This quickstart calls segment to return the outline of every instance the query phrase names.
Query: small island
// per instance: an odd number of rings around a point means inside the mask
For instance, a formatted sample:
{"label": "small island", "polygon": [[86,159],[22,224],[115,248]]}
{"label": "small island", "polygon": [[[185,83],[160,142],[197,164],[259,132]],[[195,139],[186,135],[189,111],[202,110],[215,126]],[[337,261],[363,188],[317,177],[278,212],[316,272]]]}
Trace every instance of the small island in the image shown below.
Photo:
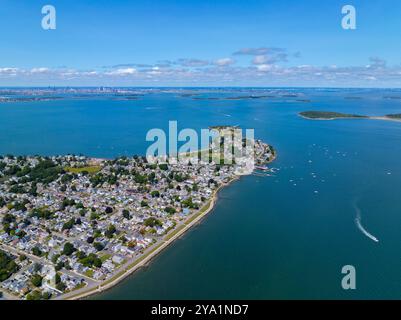
{"label": "small island", "polygon": [[347,119],[363,119],[378,120],[397,121],[401,121],[401,114],[390,114],[382,116],[369,116],[353,114],[349,114],[336,112],[326,111],[305,111],[299,113],[299,117],[300,116],[306,119],[313,120],[324,120]]}
{"label": "small island", "polygon": [[300,116],[308,119],[321,120],[329,120],[351,118],[368,118],[368,117],[360,115],[335,112],[325,111],[305,111],[299,113]]}

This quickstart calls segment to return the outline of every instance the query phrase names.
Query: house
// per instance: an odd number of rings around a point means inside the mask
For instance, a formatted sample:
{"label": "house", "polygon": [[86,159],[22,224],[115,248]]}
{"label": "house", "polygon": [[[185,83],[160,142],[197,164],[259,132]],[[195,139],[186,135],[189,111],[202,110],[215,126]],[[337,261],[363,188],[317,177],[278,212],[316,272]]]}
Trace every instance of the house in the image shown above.
{"label": "house", "polygon": [[112,262],[113,262],[119,265],[120,264],[124,261],[124,257],[123,257],[119,255],[114,255],[112,258]]}

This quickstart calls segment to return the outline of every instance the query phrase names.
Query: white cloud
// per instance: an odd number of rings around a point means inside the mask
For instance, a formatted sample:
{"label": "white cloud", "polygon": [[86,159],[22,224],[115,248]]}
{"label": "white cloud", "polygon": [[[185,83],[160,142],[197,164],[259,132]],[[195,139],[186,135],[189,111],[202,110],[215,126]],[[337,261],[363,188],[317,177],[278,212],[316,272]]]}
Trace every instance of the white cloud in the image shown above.
{"label": "white cloud", "polygon": [[257,68],[259,71],[266,72],[271,71],[273,69],[273,65],[267,64],[261,64],[257,66]]}
{"label": "white cloud", "polygon": [[215,65],[220,66],[227,66],[231,65],[235,63],[235,60],[231,58],[223,58],[216,60],[214,63]]}
{"label": "white cloud", "polygon": [[130,67],[131,68],[122,68],[114,70],[105,73],[108,75],[126,76],[136,74],[137,72],[138,71],[134,68]]}
{"label": "white cloud", "polygon": [[100,74],[96,71],[87,71],[80,73],[84,76],[95,76]]}
{"label": "white cloud", "polygon": [[282,48],[268,47],[262,47],[258,48],[243,48],[233,53],[235,55],[260,55],[273,54],[284,53],[286,50]]}
{"label": "white cloud", "polygon": [[147,74],[152,75],[160,75],[163,73],[161,71],[155,70],[150,70],[152,71],[148,71]]}
{"label": "white cloud", "polygon": [[37,73],[45,73],[49,72],[50,69],[49,68],[41,67],[39,68],[34,68],[30,70],[30,73],[34,74]]}
{"label": "white cloud", "polygon": [[258,55],[253,58],[252,63],[258,65],[266,64],[269,60],[269,58],[265,55]]}
{"label": "white cloud", "polygon": [[6,67],[4,68],[0,68],[0,74],[14,74],[18,72],[19,70],[18,68],[14,68]]}
{"label": "white cloud", "polygon": [[81,70],[62,67],[58,68],[38,67],[28,69],[12,67],[6,67],[0,68],[0,78],[4,85],[17,82],[34,84],[38,83],[62,83],[67,85],[71,83],[115,84],[132,82],[134,80],[138,84],[155,82],[173,84],[200,84],[204,83],[211,84],[239,83],[247,85],[272,83],[270,84],[297,85],[332,85],[345,86],[349,84],[362,86],[366,84],[401,86],[401,66],[390,66],[383,60],[379,58],[371,58],[368,67],[365,65],[344,67],[335,65],[321,66],[310,65],[286,66],[280,63],[284,61],[283,51],[266,48],[259,48],[255,49],[244,49],[238,54],[247,55],[253,60],[239,64],[231,57],[226,57],[214,60],[182,59],[168,63],[142,64],[129,64]]}
{"label": "white cloud", "polygon": [[186,67],[201,67],[206,66],[210,64],[209,61],[200,59],[180,59],[176,62],[179,64]]}

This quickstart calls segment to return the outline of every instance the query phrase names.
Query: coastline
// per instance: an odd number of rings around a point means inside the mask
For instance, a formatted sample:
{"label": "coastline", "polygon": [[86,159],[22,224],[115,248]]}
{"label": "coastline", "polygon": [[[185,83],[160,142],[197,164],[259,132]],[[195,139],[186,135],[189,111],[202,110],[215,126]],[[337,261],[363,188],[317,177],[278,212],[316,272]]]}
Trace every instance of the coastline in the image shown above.
{"label": "coastline", "polygon": [[[221,185],[216,189],[208,202],[195,213],[186,219],[176,230],[172,230],[171,233],[164,236],[163,240],[154,244],[154,246],[150,247],[147,252],[132,263],[126,262],[127,265],[122,267],[122,269],[119,273],[95,287],[78,289],[78,291],[82,290],[82,292],[71,291],[69,296],[63,295],[63,300],[81,300],[99,294],[108,290],[117,285],[129,276],[135,273],[135,272],[149,263],[160,253],[184,235],[188,231],[197,224],[213,210],[218,199],[218,194],[223,188],[240,179],[240,176],[233,176],[231,180]],[[273,156],[267,164],[271,163],[277,159],[277,152],[273,152]]]}
{"label": "coastline", "polygon": [[376,116],[378,117],[368,117],[368,119],[375,120],[393,121],[394,122],[401,122],[401,119],[386,117]]}
{"label": "coastline", "polygon": [[214,192],[214,193],[210,200],[196,213],[186,219],[181,226],[177,227],[177,230],[172,230],[172,234],[167,234],[162,241],[149,248],[148,252],[131,264],[130,264],[112,278],[105,281],[105,283],[77,294],[67,297],[62,297],[66,300],[80,300],[101,293],[110,289],[141,268],[147,265],[154,258],[166,248],[186,233],[190,229],[203,219],[203,218],[213,210],[218,199],[218,194],[223,188],[228,186],[233,182],[239,179],[239,177],[235,176],[228,182],[219,186]]}

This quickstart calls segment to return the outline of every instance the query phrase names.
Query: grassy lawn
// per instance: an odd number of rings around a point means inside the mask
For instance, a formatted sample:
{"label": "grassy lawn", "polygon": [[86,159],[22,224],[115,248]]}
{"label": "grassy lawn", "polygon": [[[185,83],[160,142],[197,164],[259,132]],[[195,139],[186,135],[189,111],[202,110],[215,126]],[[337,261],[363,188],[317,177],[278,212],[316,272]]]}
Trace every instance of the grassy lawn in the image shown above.
{"label": "grassy lawn", "polygon": [[102,262],[102,263],[109,259],[111,256],[111,254],[105,254],[101,256],[100,258]]}
{"label": "grassy lawn", "polygon": [[86,167],[75,168],[71,167],[65,167],[64,169],[69,172],[74,173],[81,173],[85,171],[89,173],[90,174],[94,174],[98,172],[102,169],[101,166],[88,166]]}
{"label": "grassy lawn", "polygon": [[185,227],[198,217],[204,213],[205,211],[209,209],[211,204],[211,200],[209,200],[199,211],[193,214],[185,221],[183,225],[181,225],[169,233],[164,237],[164,240],[167,241],[169,240]]}
{"label": "grassy lawn", "polygon": [[169,233],[164,237],[164,240],[167,241],[169,240],[181,230],[185,227],[185,225],[181,225],[177,227],[175,228],[177,229],[175,229]]}
{"label": "grassy lawn", "polygon": [[82,283],[78,285],[73,289],[73,291],[76,290],[80,289],[86,286],[86,284],[84,283]]}
{"label": "grassy lawn", "polygon": [[207,210],[209,209],[211,204],[211,200],[209,200],[198,212],[194,214],[189,218],[185,221],[185,225],[187,225],[189,224],[194,220],[201,215]]}
{"label": "grassy lawn", "polygon": [[118,264],[114,262],[113,262],[116,267],[116,268],[120,268],[122,266],[127,263],[127,259],[125,259],[119,264]]}
{"label": "grassy lawn", "polygon": [[91,269],[90,269],[86,271],[85,274],[87,276],[91,278],[93,277],[93,275],[94,271]]}

